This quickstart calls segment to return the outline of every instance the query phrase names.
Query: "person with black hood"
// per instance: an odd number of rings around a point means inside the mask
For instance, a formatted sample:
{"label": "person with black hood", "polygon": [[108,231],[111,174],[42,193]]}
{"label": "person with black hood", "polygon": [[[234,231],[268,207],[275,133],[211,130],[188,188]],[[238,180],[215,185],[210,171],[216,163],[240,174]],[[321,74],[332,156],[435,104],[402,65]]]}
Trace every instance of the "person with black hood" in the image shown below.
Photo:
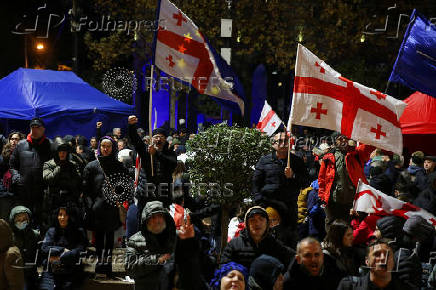
{"label": "person with black hood", "polygon": [[266,255],[262,255],[255,259],[251,265],[250,270],[250,275],[248,279],[248,283],[249,289],[254,290],[283,290],[284,275],[283,277],[284,268],[283,264],[277,259],[273,257]]}
{"label": "person with black hood", "polygon": [[38,274],[37,269],[39,244],[41,240],[40,232],[32,228],[31,218],[32,214],[30,210],[23,206],[16,206],[11,210],[9,218],[9,224],[10,224],[14,234],[14,244],[19,248],[22,255],[24,264],[25,264],[24,273],[26,289],[35,289],[37,285]]}
{"label": "person with black hood", "polygon": [[25,140],[20,141],[10,157],[10,170],[12,177],[12,189],[17,198],[16,202],[31,209],[34,216],[34,220],[37,225],[41,225],[42,221],[42,203],[44,191],[43,170],[43,165],[46,161],[50,160],[53,156],[51,149],[51,141],[45,135],[45,126],[43,120],[39,118],[33,118],[30,123],[30,132]]}
{"label": "person with black hood", "polygon": [[4,220],[0,218],[0,290],[23,290],[25,285],[24,285],[23,262],[20,252],[19,248],[13,245],[13,233],[8,223]]}
{"label": "person with black hood", "polygon": [[82,181],[80,173],[75,163],[70,160],[71,146],[67,143],[57,144],[56,153],[54,158],[44,163],[43,172],[43,178],[48,186],[48,192],[50,208],[52,209],[57,208],[62,204],[71,203],[77,206],[79,197],[82,190]]}
{"label": "person with black hood", "polygon": [[255,167],[252,183],[252,193],[256,204],[265,207],[270,206],[277,209],[281,215],[283,226],[293,233],[295,240],[291,242],[291,247],[295,248],[297,240],[297,201],[300,190],[308,186],[310,181],[306,167],[302,159],[293,154],[290,154],[290,168],[287,167],[288,148],[289,138],[285,132],[280,132],[274,136],[273,143],[274,152],[261,157]]}
{"label": "person with black hood", "polygon": [[73,209],[69,207],[61,207],[54,211],[52,226],[48,230],[42,243],[41,248],[44,270],[41,279],[39,289],[44,290],[63,289],[79,289],[84,279],[83,265],[81,263],[81,254],[85,251],[88,242],[84,229],[77,226],[75,213]]}
{"label": "person with black hood", "polygon": [[269,255],[278,259],[286,268],[294,252],[291,248],[286,247],[269,233],[269,218],[266,210],[258,206],[255,206],[247,210],[245,217],[245,229],[241,231],[240,235],[234,238],[227,244],[221,257],[220,263],[224,264],[231,261],[238,263],[248,268],[256,258],[263,254]]}
{"label": "person with black hood", "polygon": [[[167,131],[163,128],[158,128],[152,131],[152,145],[146,145],[139,137],[136,127],[138,120],[136,116],[133,115],[128,117],[128,134],[130,139],[141,159],[141,165],[144,170],[145,168],[148,183],[152,183],[155,187],[155,190],[148,190],[147,196],[139,200],[138,209],[140,213],[147,200],[158,200],[163,202],[164,207],[168,207],[172,202],[171,192],[172,174],[177,165],[177,154],[173,151],[169,150],[168,142],[166,141],[167,135]],[[153,173],[152,175],[151,160],[150,156],[152,156],[153,162]]]}
{"label": "person with black hood", "polygon": [[95,230],[95,243],[98,260],[96,267],[96,274],[104,274],[107,276],[112,276],[112,264],[108,261],[112,254],[114,242],[114,233],[121,225],[118,207],[110,203],[103,194],[103,186],[106,178],[114,174],[123,174],[128,175],[128,171],[117,158],[117,146],[115,141],[109,136],[105,136],[100,139],[97,154],[97,159],[87,164],[84,170],[83,179],[83,191],[86,202],[91,210],[93,219],[93,224],[88,226],[90,230]]}
{"label": "person with black hood", "polygon": [[162,202],[158,201],[150,201],[145,206],[142,212],[140,230],[129,239],[127,244],[126,259],[126,271],[135,281],[135,288],[140,289],[158,289],[162,279],[167,281],[168,277],[165,277],[168,272],[166,265],[173,257],[176,245],[176,230],[173,218],[163,206]]}

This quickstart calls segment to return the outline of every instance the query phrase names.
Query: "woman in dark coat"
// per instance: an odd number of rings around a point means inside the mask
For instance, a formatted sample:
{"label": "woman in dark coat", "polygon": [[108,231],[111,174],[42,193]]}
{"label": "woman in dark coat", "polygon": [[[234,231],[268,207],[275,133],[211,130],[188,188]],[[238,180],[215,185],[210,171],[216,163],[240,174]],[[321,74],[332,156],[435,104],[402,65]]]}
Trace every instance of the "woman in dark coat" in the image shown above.
{"label": "woman in dark coat", "polygon": [[83,267],[80,258],[81,253],[85,251],[87,244],[87,239],[84,229],[77,227],[75,220],[74,212],[71,208],[61,207],[54,213],[53,226],[49,228],[42,243],[41,249],[43,257],[44,270],[41,278],[40,289],[80,289],[84,276]]}
{"label": "woman in dark coat", "polygon": [[83,185],[85,197],[88,203],[91,204],[93,223],[91,229],[95,230],[95,241],[96,251],[99,261],[96,266],[96,274],[105,274],[110,277],[112,273],[110,260],[101,257],[111,257],[114,241],[114,233],[121,225],[118,206],[110,203],[103,194],[103,189],[105,177],[109,177],[114,174],[124,174],[128,175],[127,169],[117,159],[117,143],[110,137],[106,136],[101,138],[97,152],[97,159],[87,164],[84,170],[83,177],[84,183]]}

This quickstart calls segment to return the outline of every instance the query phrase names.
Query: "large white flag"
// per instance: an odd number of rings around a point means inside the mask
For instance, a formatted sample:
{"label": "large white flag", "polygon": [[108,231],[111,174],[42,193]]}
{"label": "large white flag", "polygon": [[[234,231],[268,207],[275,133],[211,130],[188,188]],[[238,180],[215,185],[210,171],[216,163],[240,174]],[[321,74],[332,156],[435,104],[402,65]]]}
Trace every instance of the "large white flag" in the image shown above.
{"label": "large white flag", "polygon": [[277,129],[278,129],[282,122],[278,115],[272,109],[270,105],[265,101],[264,107],[263,107],[259,121],[257,125],[257,130],[258,128],[261,132],[265,132],[269,136],[273,135]]}
{"label": "large white flag", "polygon": [[432,225],[436,227],[436,217],[423,209],[417,207],[410,203],[405,202],[385,194],[380,191],[375,189],[369,185],[359,181],[353,207],[354,210],[368,213],[386,215],[395,215],[407,219],[414,215],[419,215]]}
{"label": "large white flag", "polygon": [[215,57],[209,45],[195,24],[179,9],[174,4],[167,0],[160,0],[159,13],[158,19],[159,27],[157,32],[155,52],[155,62],[156,66],[166,73],[190,84],[199,91],[200,94],[205,94],[232,103],[237,104],[242,114],[244,113],[244,103],[241,97],[232,91],[234,79],[228,82],[223,78]]}
{"label": "large white flag", "polygon": [[407,104],[391,97],[376,90],[351,81],[343,77],[306,48],[299,43],[297,53],[292,106],[288,123],[288,128],[293,124],[323,128],[337,131],[346,136],[357,141],[375,146],[401,155],[403,142],[399,119]]}

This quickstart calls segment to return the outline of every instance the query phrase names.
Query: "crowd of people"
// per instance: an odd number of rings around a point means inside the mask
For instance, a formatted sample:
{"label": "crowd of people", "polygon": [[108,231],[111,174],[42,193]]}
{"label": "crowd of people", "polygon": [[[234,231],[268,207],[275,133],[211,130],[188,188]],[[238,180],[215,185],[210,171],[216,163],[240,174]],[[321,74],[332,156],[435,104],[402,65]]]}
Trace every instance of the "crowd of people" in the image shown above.
{"label": "crowd of people", "polygon": [[[289,154],[290,138],[286,132],[279,132],[271,138],[271,153],[261,157],[255,167],[251,185],[252,197],[235,206],[230,221],[228,243],[221,246],[221,206],[189,193],[189,163],[185,164],[188,139],[195,137],[184,128],[171,132],[163,128],[153,130],[151,138],[138,126],[137,116],[130,116],[125,133],[119,127],[103,135],[101,122],[96,123],[96,135],[88,141],[82,136],[58,136],[51,140],[45,136],[45,125],[43,119],[35,118],[30,121],[30,133],[12,132],[6,137],[0,136],[0,289],[82,289],[85,277],[83,258],[94,256],[96,277],[113,278],[115,231],[122,227],[124,234],[120,246],[126,249],[122,262],[127,275],[135,281],[135,289],[434,289],[436,285],[436,270],[433,252],[436,248],[435,228],[424,219],[417,216],[406,219],[397,216],[357,212],[353,210],[356,188],[359,180],[391,196],[424,209],[436,216],[436,158],[419,151],[413,153],[407,165],[403,157],[363,144],[359,144],[338,133],[314,132],[304,129]],[[111,200],[109,195],[129,196],[123,203]],[[115,178],[129,181],[116,186],[110,182]]]}

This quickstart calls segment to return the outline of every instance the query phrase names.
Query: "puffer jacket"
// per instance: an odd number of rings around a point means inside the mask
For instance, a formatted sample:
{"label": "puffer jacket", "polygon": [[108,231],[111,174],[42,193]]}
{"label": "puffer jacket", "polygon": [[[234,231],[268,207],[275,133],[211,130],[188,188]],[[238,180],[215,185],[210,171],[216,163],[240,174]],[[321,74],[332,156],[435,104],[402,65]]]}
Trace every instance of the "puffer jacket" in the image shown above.
{"label": "puffer jacket", "polygon": [[24,289],[23,261],[18,247],[13,246],[13,234],[11,229],[6,221],[0,218],[0,290],[20,290]]}
{"label": "puffer jacket", "polygon": [[[374,146],[363,144],[357,147],[353,151],[346,153],[345,160],[346,168],[351,181],[356,188],[360,178],[364,183],[369,184],[364,174],[364,170],[363,170],[365,163],[369,160],[371,152],[375,150]],[[336,168],[334,152],[330,152],[324,155],[319,172],[318,179],[319,189],[318,194],[321,200],[326,204],[328,204],[331,192],[332,187],[335,179]]]}
{"label": "puffer jacket", "polygon": [[[240,236],[234,238],[227,244],[221,257],[220,264],[225,264],[232,261],[241,264],[248,268],[255,259],[261,255],[264,254],[277,258],[286,268],[295,252],[293,250],[285,246],[271,235],[269,232],[269,225],[267,225],[267,229],[262,240],[257,245],[250,236],[248,223],[246,219],[245,220],[246,227],[240,234]],[[247,217],[249,212],[252,208],[247,211],[246,215]],[[261,207],[253,207],[257,208]]]}
{"label": "puffer jacket", "polygon": [[24,273],[26,277],[31,276],[37,274],[37,265],[33,263],[35,263],[35,258],[37,257],[39,248],[39,242],[42,240],[39,231],[35,230],[31,228],[31,221],[28,225],[24,230],[19,230],[15,225],[14,220],[15,216],[21,213],[27,213],[30,222],[32,215],[31,210],[23,206],[16,206],[11,210],[9,218],[9,222],[13,231],[14,235],[14,242],[16,246],[20,249],[24,262],[24,263],[28,263],[24,269]]}
{"label": "puffer jacket", "polygon": [[44,136],[41,140],[33,140],[29,134],[26,140],[22,140],[18,143],[16,148],[11,155],[10,160],[10,170],[12,177],[12,189],[18,196],[20,200],[25,204],[30,204],[39,203],[42,198],[44,188],[43,175],[43,163],[49,160],[53,157],[51,149],[51,141]]}
{"label": "puffer jacket", "polygon": [[298,197],[298,202],[297,200],[298,208],[298,221],[297,219],[298,224],[304,223],[308,214],[307,203],[308,194],[312,189],[312,187],[307,187],[301,191]]}
{"label": "puffer jacket", "polygon": [[302,159],[292,153],[290,156],[290,166],[295,174],[294,178],[287,179],[284,173],[287,159],[281,160],[278,159],[275,152],[273,152],[260,158],[255,167],[252,183],[252,192],[256,204],[260,205],[264,207],[271,206],[275,208],[272,204],[276,202],[282,203],[284,207],[287,207],[287,216],[282,216],[282,221],[291,228],[296,229],[297,221],[297,201],[300,190],[308,186],[310,181],[308,175],[306,167]]}
{"label": "puffer jacket", "polygon": [[[166,264],[161,264],[157,261],[162,254],[174,254],[176,245],[176,231],[174,221],[166,209],[164,209],[162,202],[157,201],[153,201],[147,203],[142,212],[141,220],[140,231],[130,237],[127,245],[126,258],[126,269],[129,275],[135,279],[135,287],[138,289],[158,289],[161,280],[161,276],[165,272],[164,268]],[[166,227],[161,234],[154,234],[147,230],[146,222],[154,213],[161,213],[165,216]]]}
{"label": "puffer jacket", "polygon": [[58,208],[62,203],[73,202],[77,204],[81,192],[82,182],[80,173],[75,163],[69,160],[70,154],[68,153],[66,161],[60,162],[58,154],[55,154],[54,158],[44,163],[43,172],[43,178],[46,184],[48,185],[51,208]]}
{"label": "puffer jacket", "polygon": [[95,160],[87,164],[84,170],[83,177],[83,191],[90,208],[92,208],[93,218],[94,223],[91,227],[106,232],[116,231],[121,225],[119,214],[119,210],[116,206],[109,203],[103,195],[103,187],[105,176],[110,176],[113,174],[122,173],[128,175],[128,170],[116,158],[117,155],[116,142],[111,139],[112,143],[112,154],[108,156],[101,156],[100,151],[98,151],[98,160]]}

